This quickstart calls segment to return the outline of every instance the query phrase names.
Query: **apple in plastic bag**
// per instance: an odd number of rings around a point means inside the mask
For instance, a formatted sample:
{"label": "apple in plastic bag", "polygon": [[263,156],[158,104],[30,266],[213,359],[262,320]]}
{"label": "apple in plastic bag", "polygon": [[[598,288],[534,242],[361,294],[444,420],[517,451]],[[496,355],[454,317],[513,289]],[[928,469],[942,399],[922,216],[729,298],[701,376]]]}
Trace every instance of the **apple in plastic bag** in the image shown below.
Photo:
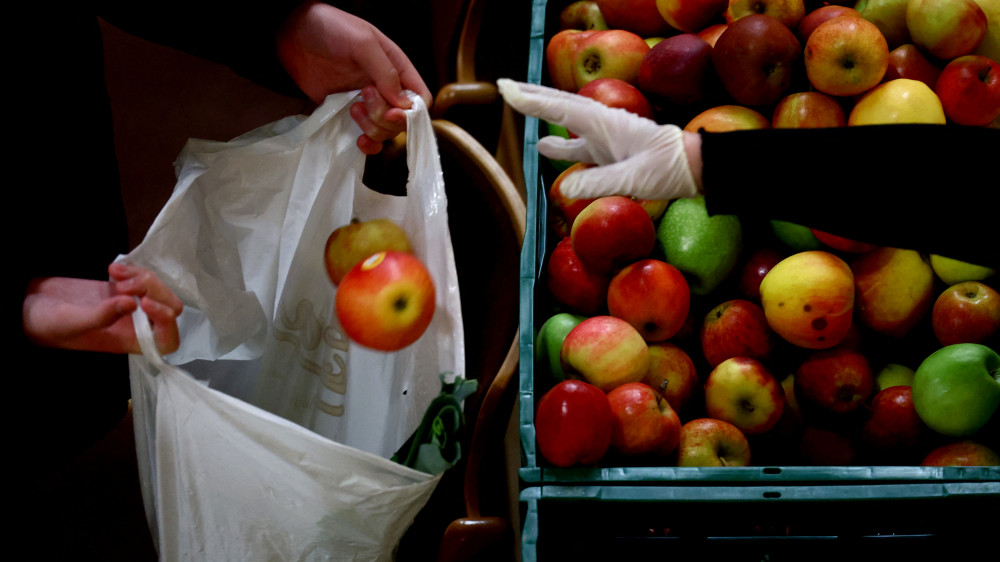
{"label": "apple in plastic bag", "polygon": [[386,251],[374,254],[359,263],[346,274],[339,284],[335,298],[335,309],[342,328],[348,337],[355,342],[371,349],[390,352],[399,350],[412,344],[422,336],[432,320],[436,306],[436,293],[432,275],[422,261],[412,254],[396,251]]}
{"label": "apple in plastic bag", "polygon": [[378,252],[390,250],[413,253],[413,247],[404,229],[392,220],[385,218],[376,218],[364,221],[353,220],[348,224],[336,228],[329,236],[325,245],[324,260],[327,272],[332,282],[337,285],[351,268],[369,256]]}

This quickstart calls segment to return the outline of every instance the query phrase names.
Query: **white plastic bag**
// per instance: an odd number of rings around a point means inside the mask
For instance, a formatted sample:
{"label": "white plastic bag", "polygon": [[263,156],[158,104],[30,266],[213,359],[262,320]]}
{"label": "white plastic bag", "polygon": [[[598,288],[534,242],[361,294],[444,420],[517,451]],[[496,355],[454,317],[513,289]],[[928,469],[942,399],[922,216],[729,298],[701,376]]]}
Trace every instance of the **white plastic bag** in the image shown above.
{"label": "white plastic bag", "polygon": [[[440,479],[387,460],[414,431],[429,403],[441,390],[441,372],[463,373],[464,347],[458,283],[447,220],[447,204],[435,137],[425,104],[413,94],[414,109],[408,110],[406,197],[381,194],[362,184],[365,158],[354,143],[360,131],[349,116],[350,105],[360,97],[356,92],[332,95],[309,117],[289,117],[225,143],[191,140],[178,158],[176,188],[141,244],[124,259],[155,271],[184,301],[180,348],[164,360],[157,353],[141,310],[135,315],[144,353],[130,358],[138,458],[146,512],[162,560],[391,560],[391,552]],[[322,255],[328,233],[353,219],[388,217],[402,225],[434,278],[437,291],[436,313],[426,333],[414,344],[395,353],[376,352],[351,343],[342,333],[334,312],[335,288],[326,276]]]}

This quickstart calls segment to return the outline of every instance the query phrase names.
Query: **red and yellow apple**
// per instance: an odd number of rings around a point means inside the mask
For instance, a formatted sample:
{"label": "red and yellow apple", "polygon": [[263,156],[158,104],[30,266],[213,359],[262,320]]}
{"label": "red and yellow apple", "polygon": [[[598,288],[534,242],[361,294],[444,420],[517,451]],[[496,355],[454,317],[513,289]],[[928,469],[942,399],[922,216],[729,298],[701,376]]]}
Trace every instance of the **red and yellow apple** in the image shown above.
{"label": "red and yellow apple", "polygon": [[930,451],[921,462],[921,466],[930,467],[969,466],[1000,466],[1000,454],[982,443],[970,440],[960,440],[941,445]]}
{"label": "red and yellow apple", "polygon": [[700,382],[695,365],[689,354],[682,348],[675,344],[669,342],[649,343],[649,364],[647,372],[642,381],[654,388],[668,401],[674,410],[680,412],[684,408],[699,389]]}
{"label": "red and yellow apple", "polygon": [[881,82],[888,66],[889,47],[878,26],[856,15],[843,15],[830,19],[816,27],[807,40],[803,54],[806,73],[810,84],[818,91],[835,96],[853,96],[867,91]]}
{"label": "red and yellow apple", "polygon": [[656,0],[657,8],[662,18],[674,28],[683,32],[695,33],[702,29],[713,20],[722,16],[728,5],[728,0]]}
{"label": "red and yellow apple", "polygon": [[[609,77],[596,79],[583,86],[577,93],[582,96],[591,98],[609,107],[624,109],[645,118],[654,119],[654,114],[652,106],[644,93],[634,85],[618,78]],[[572,137],[574,131],[569,131]]]}
{"label": "red and yellow apple", "polygon": [[647,344],[638,331],[629,323],[616,317],[601,315],[587,318],[574,327],[565,337],[561,351],[563,369],[569,377],[581,378],[607,392],[622,384],[641,381],[648,370],[649,362],[649,353]]}
{"label": "red and yellow apple", "polygon": [[650,48],[643,37],[623,29],[594,30],[590,35],[581,39],[576,54],[572,69],[573,78],[576,92],[591,81],[601,78],[617,78],[634,85],[637,83],[638,72],[641,61]]}
{"label": "red and yellow apple", "polygon": [[579,213],[597,198],[573,198],[565,196],[562,192],[562,184],[569,175],[594,167],[594,164],[577,162],[572,164],[558,174],[548,191],[548,211],[549,225],[556,236],[562,237],[570,235],[572,225]]}
{"label": "red and yellow apple", "polygon": [[348,337],[355,342],[369,348],[382,351],[395,351],[411,345],[423,335],[431,322],[436,308],[435,286],[431,274],[419,258],[409,253],[397,251],[383,251],[372,255],[356,265],[340,280],[335,297],[335,310],[341,326]]}
{"label": "red and yellow apple", "polygon": [[807,12],[801,20],[795,30],[801,44],[805,45],[809,37],[816,27],[828,20],[841,15],[849,15],[860,16],[859,12],[850,6],[837,4],[825,4]]}
{"label": "red and yellow apple", "polygon": [[934,301],[934,290],[935,276],[931,267],[921,254],[914,250],[886,247],[881,247],[855,257],[851,263],[855,284],[855,306],[856,316],[861,323],[879,333],[895,337],[903,337],[926,318]]}
{"label": "red and yellow apple", "polygon": [[597,30],[564,29],[554,34],[546,44],[545,53],[546,65],[552,87],[566,91],[576,92],[578,88],[575,82],[574,68],[580,45],[585,38],[597,32]]}
{"label": "red and yellow apple", "polygon": [[737,130],[764,129],[771,127],[768,118],[756,110],[745,106],[733,104],[725,104],[706,109],[686,123],[683,129],[689,132],[697,132],[702,130],[710,132],[723,132]]}
{"label": "red and yellow apple", "polygon": [[906,23],[912,42],[935,58],[947,60],[971,53],[977,48],[985,36],[988,22],[984,10],[973,0],[909,0],[906,9]]}
{"label": "red and yellow apple", "polygon": [[774,109],[770,125],[774,128],[808,128],[841,127],[847,125],[847,118],[844,108],[838,100],[831,96],[818,91],[793,92],[779,100]]}
{"label": "red and yellow apple", "polygon": [[344,275],[358,263],[376,252],[392,250],[413,253],[413,247],[404,229],[392,220],[385,218],[376,218],[363,221],[355,220],[332,231],[326,242],[324,254],[326,270],[330,279],[335,285],[339,284]]}
{"label": "red and yellow apple", "polygon": [[595,30],[608,29],[608,24],[600,8],[599,3],[593,0],[577,0],[568,4],[560,10],[559,14],[560,30],[572,29],[579,30]]}
{"label": "red and yellow apple", "polygon": [[764,14],[777,20],[791,30],[795,30],[806,14],[805,0],[729,0],[724,16],[727,23],[731,24],[738,19],[755,14]]}
{"label": "red and yellow apple", "polygon": [[707,377],[704,386],[706,414],[710,417],[726,421],[734,425],[747,435],[756,435],[770,431],[781,419],[785,403],[783,387],[762,362],[749,357],[734,357],[725,360],[716,366]]}
{"label": "red and yellow apple", "polygon": [[677,450],[677,467],[729,467],[750,466],[751,458],[750,445],[745,435],[734,425],[726,421],[708,417],[691,419],[682,425]]}
{"label": "red and yellow apple", "polygon": [[909,0],[858,0],[854,7],[860,16],[876,25],[882,33],[891,50],[910,41],[909,31],[906,22],[906,10]]}
{"label": "red and yellow apple", "polygon": [[941,345],[945,346],[958,343],[989,343],[991,339],[1000,334],[1000,292],[979,281],[964,281],[951,286],[941,292],[934,302],[931,314],[931,325],[936,338]]}
{"label": "red and yellow apple", "polygon": [[679,442],[681,423],[679,416],[665,399],[652,387],[642,382],[634,382],[620,385],[608,392],[607,397],[613,416],[611,448],[619,453],[630,456],[653,455],[662,457],[674,452]]}
{"label": "red and yellow apple", "polygon": [[686,278],[676,267],[661,260],[653,259],[642,259],[625,266],[612,277],[607,292],[607,308],[610,315],[623,319],[635,327],[647,342],[662,342],[676,335],[684,325],[690,308],[691,294]]}

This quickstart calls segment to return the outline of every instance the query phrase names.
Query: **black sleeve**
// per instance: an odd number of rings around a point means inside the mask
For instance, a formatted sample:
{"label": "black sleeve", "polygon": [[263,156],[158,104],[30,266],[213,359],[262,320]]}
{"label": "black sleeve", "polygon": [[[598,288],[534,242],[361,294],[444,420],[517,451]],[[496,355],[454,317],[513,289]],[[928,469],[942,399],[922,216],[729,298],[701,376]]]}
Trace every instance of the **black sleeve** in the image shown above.
{"label": "black sleeve", "polygon": [[280,65],[275,48],[275,39],[278,30],[290,14],[304,0],[273,0],[266,2],[250,3],[233,0],[180,0],[139,4],[117,0],[99,2],[99,17],[126,32],[156,43],[174,48],[227,66],[245,78],[285,95],[303,97],[302,93]]}
{"label": "black sleeve", "polygon": [[997,178],[997,167],[1000,162],[1000,129],[951,125],[904,124],[849,127],[830,129],[769,129],[718,133],[702,132],[703,181],[709,213],[749,215],[793,222],[860,241],[933,253],[987,266],[1000,267],[1000,182]]}

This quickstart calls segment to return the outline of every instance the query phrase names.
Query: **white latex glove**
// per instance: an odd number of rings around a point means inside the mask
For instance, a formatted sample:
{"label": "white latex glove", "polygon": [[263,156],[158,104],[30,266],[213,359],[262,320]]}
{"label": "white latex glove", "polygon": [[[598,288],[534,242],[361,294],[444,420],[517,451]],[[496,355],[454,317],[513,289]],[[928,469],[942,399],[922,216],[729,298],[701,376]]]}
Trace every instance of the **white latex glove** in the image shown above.
{"label": "white latex glove", "polygon": [[548,158],[595,164],[599,166],[571,174],[564,179],[561,188],[562,194],[572,198],[593,198],[611,195],[622,195],[645,199],[661,200],[697,196],[699,190],[692,174],[685,151],[682,129],[674,125],[662,125],[623,109],[610,107],[590,98],[552,88],[500,78],[497,83],[501,95],[512,108],[523,114],[565,127],[578,137],[567,139],[557,136],[547,136],[539,140],[537,147],[540,153]]}

